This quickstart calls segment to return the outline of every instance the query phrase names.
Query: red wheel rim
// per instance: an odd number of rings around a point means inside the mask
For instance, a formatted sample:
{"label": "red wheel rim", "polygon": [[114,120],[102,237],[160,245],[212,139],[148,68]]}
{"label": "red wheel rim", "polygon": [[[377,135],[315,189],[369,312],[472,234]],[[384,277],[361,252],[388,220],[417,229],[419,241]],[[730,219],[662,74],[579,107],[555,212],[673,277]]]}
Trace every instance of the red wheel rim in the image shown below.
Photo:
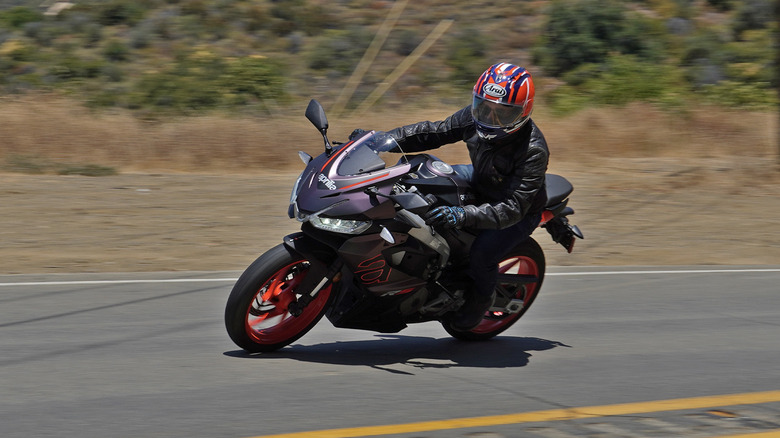
{"label": "red wheel rim", "polygon": [[[539,267],[532,258],[524,256],[515,256],[507,259],[499,263],[499,274],[511,274],[527,276],[534,276],[538,278],[539,274]],[[522,313],[504,314],[500,312],[487,312],[482,322],[475,328],[470,331],[474,333],[488,333],[497,330],[519,318]],[[528,306],[537,292],[538,286],[538,282],[525,284],[524,287],[519,287],[514,297],[523,299],[524,309]]]}
{"label": "red wheel rim", "polygon": [[282,342],[296,335],[307,327],[319,316],[327,302],[331,291],[331,284],[320,290],[299,316],[293,316],[288,309],[289,304],[297,300],[296,289],[301,283],[308,272],[308,263],[304,261],[297,261],[279,270],[273,275],[261,286],[247,310],[245,321],[246,332],[253,341],[264,344],[273,344]]}

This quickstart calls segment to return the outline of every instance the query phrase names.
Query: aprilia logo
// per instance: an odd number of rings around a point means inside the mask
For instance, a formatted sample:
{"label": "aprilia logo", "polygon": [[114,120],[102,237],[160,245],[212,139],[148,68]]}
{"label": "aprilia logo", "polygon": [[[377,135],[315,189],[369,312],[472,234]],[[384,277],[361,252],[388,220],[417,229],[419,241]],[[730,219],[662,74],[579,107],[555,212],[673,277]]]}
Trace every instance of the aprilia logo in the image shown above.
{"label": "aprilia logo", "polygon": [[323,174],[319,174],[318,177],[318,181],[322,183],[330,190],[337,190],[337,187],[334,181],[333,181]]}

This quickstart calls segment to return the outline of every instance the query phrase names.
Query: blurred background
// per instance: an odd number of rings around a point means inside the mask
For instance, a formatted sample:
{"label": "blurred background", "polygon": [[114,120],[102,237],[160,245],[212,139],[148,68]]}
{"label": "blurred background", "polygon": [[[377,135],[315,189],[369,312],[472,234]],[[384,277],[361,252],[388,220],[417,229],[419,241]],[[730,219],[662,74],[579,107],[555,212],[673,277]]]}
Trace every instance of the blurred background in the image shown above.
{"label": "blurred background", "polygon": [[[249,255],[274,244],[297,224],[286,222],[286,198],[301,164],[295,152],[322,153],[321,137],[303,116],[309,98],[319,99],[329,116],[331,140],[344,140],[354,128],[385,130],[422,120],[441,120],[470,102],[471,87],[481,72],[495,62],[506,61],[525,66],[533,75],[537,90],[534,117],[551,147],[550,171],[564,174],[575,184],[576,221],[587,235],[579,253],[552,257],[552,264],[780,264],[780,143],[778,139],[778,2],[769,0],[577,0],[503,1],[477,0],[78,0],[73,2],[0,0],[0,177],[5,182],[0,201],[8,273],[79,270],[243,269]],[[452,163],[468,161],[464,145],[437,149],[434,154]],[[63,183],[58,175],[111,176]],[[154,195],[142,202],[129,193]]]}
{"label": "blurred background", "polygon": [[185,170],[256,168],[286,162],[295,155],[276,153],[281,139],[309,141],[310,129],[300,115],[311,97],[323,102],[337,135],[345,135],[355,127],[387,129],[423,118],[438,119],[469,103],[472,84],[483,70],[496,61],[510,61],[530,69],[538,88],[535,119],[544,120],[545,132],[557,132],[560,148],[608,150],[615,153],[651,155],[678,148],[728,152],[736,139],[745,139],[739,153],[757,156],[775,155],[778,90],[776,2],[769,0],[524,1],[254,0],[118,0],[58,2],[47,0],[2,0],[0,6],[0,160],[5,170],[31,172],[66,172],[65,165],[91,165],[94,173],[132,168],[173,167]]}

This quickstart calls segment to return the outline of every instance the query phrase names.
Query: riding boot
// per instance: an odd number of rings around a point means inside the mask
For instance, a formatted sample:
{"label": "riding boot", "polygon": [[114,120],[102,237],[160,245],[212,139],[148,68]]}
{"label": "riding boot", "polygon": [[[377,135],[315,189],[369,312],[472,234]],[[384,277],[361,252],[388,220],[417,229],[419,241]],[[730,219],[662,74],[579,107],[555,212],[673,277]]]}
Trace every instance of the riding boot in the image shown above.
{"label": "riding boot", "polygon": [[465,302],[452,318],[450,322],[453,329],[459,331],[468,331],[472,330],[478,326],[484,318],[485,314],[493,304],[495,296],[495,292],[488,294],[479,294],[472,290],[468,294]]}

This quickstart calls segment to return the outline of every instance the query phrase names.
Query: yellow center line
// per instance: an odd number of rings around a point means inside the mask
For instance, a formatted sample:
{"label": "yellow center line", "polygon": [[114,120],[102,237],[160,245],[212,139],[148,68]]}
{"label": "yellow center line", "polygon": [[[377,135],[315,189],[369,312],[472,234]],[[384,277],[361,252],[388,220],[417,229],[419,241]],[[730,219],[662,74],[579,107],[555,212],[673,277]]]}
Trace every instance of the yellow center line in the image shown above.
{"label": "yellow center line", "polygon": [[774,430],[772,431],[768,431],[762,432],[733,435],[714,437],[715,438],[780,438],[780,430]]}
{"label": "yellow center line", "polygon": [[[515,424],[534,422],[561,421],[589,418],[684,410],[767,403],[780,401],[780,391],[761,392],[710,396],[597,406],[564,409],[558,409],[501,415],[476,417],[386,425],[332,429],[324,430],[257,436],[251,438],[343,438],[388,435],[491,426]],[[780,437],[777,430],[758,434],[738,435],[723,438],[734,438],[743,437],[759,438]]]}

